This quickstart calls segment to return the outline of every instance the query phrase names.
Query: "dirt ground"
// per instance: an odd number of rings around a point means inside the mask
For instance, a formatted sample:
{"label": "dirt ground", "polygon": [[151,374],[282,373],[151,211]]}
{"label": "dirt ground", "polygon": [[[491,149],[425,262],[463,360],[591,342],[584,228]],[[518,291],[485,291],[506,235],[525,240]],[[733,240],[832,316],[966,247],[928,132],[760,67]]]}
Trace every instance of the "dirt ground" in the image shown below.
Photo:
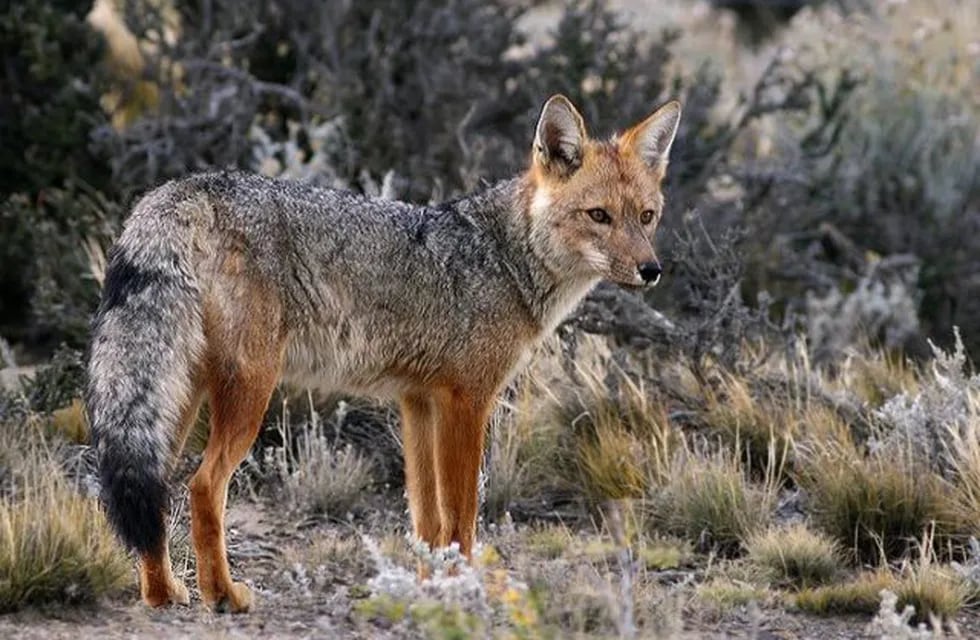
{"label": "dirt ground", "polygon": [[[396,541],[402,534],[404,514],[393,510],[394,497],[388,498],[389,512],[378,510],[351,523],[297,522],[284,517],[272,504],[240,498],[229,501],[229,550],[235,576],[248,582],[257,601],[252,613],[241,615],[214,614],[203,607],[194,589],[193,562],[187,550],[185,521],[175,526],[175,570],[191,586],[192,604],[153,611],[140,604],[135,586],[127,593],[93,606],[51,608],[24,611],[0,617],[0,638],[55,640],[146,638],[191,639],[224,638],[392,638],[425,637],[430,635],[380,617],[367,616],[357,610],[355,603],[369,596],[365,583],[377,572],[368,556],[330,560],[325,579],[312,580],[300,566],[318,539],[344,537],[351,540],[353,531],[369,532]],[[671,637],[716,639],[725,638],[756,638],[762,640],[826,640],[868,638],[868,617],[822,618],[788,611],[779,606],[761,605],[737,606],[723,612],[704,613],[693,599],[682,599],[681,616],[683,631]],[[956,621],[963,638],[980,637],[980,616],[968,611]],[[665,572],[665,580],[682,580],[684,569]],[[507,571],[519,579],[525,567],[510,566],[504,555]]]}

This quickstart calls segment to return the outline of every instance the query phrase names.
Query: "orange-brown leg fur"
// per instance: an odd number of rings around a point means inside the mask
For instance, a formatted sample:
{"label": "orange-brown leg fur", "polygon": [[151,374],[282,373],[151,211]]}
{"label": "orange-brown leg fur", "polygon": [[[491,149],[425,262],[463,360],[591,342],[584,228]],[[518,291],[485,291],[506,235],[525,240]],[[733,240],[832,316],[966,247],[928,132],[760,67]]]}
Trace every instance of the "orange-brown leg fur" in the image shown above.
{"label": "orange-brown leg fur", "polygon": [[[434,456],[435,438],[435,419],[432,400],[426,395],[407,394],[401,398],[401,413],[406,485],[414,535],[433,548],[437,542],[441,525],[437,494]],[[428,577],[428,567],[420,562],[418,568],[420,577]]]}
{"label": "orange-brown leg fur", "polygon": [[280,362],[278,354],[274,361],[259,361],[231,368],[218,365],[219,372],[209,379],[211,418],[211,432],[201,465],[190,483],[191,505],[191,527],[197,562],[197,576],[202,600],[217,611],[246,612],[252,604],[251,594],[244,584],[233,582],[226,555],[224,517],[229,480],[234,471],[247,454],[258,434],[265,411],[279,375]]}
{"label": "orange-brown leg fur", "polygon": [[[160,550],[141,554],[139,561],[140,589],[143,602],[152,607],[158,607],[170,604],[189,604],[188,590],[183,582],[173,576],[166,535]],[[175,440],[177,444],[175,454],[179,454],[188,430],[196,419],[203,393],[195,390],[182,415],[181,422],[178,426]]]}
{"label": "orange-brown leg fur", "polygon": [[189,604],[188,590],[182,581],[178,580],[173,576],[167,543],[164,542],[162,552],[141,554],[139,563],[141,596],[144,602],[151,607],[159,607],[171,604]]}
{"label": "orange-brown leg fur", "polygon": [[478,505],[478,479],[482,456],[485,425],[488,418],[491,404],[484,394],[471,394],[457,390],[444,390],[435,395],[437,419],[435,458],[435,467],[437,482],[437,494],[441,523],[435,546],[444,547],[454,542],[458,543],[460,552],[470,560],[472,552]]}

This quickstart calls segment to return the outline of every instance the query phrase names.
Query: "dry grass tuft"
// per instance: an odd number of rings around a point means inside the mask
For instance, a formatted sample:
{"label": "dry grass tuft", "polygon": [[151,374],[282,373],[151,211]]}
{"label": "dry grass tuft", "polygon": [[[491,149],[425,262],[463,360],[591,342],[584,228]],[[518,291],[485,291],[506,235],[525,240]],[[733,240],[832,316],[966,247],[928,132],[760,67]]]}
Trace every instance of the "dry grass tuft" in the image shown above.
{"label": "dry grass tuft", "polygon": [[967,601],[970,592],[962,580],[944,567],[932,565],[926,568],[906,569],[903,575],[896,576],[884,570],[863,572],[851,581],[804,590],[797,595],[796,604],[801,610],[820,615],[831,615],[857,613],[870,614],[878,612],[882,590],[888,590],[897,596],[897,609],[901,612],[907,605],[915,608],[912,622],[927,621],[932,615],[942,619],[948,619],[960,611]]}
{"label": "dry grass tuft", "polygon": [[864,571],[851,580],[819,587],[803,589],[796,597],[796,604],[801,610],[818,615],[830,615],[860,613],[873,614],[878,610],[880,594],[883,589],[894,590],[897,580],[888,571]]}
{"label": "dry grass tuft", "polygon": [[570,484],[581,488],[595,502],[643,497],[652,487],[665,483],[669,476],[672,457],[680,441],[668,420],[663,406],[639,383],[616,369],[608,373],[597,368],[580,368],[578,373],[581,383],[570,389],[567,397],[561,401],[556,411],[556,420],[563,429],[570,432],[569,450],[562,454],[567,461],[565,473]]}
{"label": "dry grass tuft", "polygon": [[811,531],[805,524],[796,524],[759,533],[750,537],[746,543],[747,554],[750,561],[769,572],[778,582],[804,588],[828,582],[836,576],[844,562],[842,552],[838,543],[822,534]]}
{"label": "dry grass tuft", "polygon": [[286,478],[285,487],[292,503],[303,510],[320,515],[326,515],[334,519],[343,519],[358,503],[373,483],[373,464],[350,444],[338,449],[334,448],[322,438],[311,437],[304,440],[299,451],[296,455],[293,470]]}
{"label": "dry grass tuft", "polygon": [[0,612],[9,612],[26,606],[53,603],[87,603],[123,589],[131,584],[131,563],[117,542],[95,500],[83,497],[67,486],[54,469],[42,459],[35,458],[35,473],[18,498],[7,497],[0,502]]}
{"label": "dry grass tuft", "polygon": [[524,541],[528,549],[533,555],[547,559],[553,559],[558,558],[567,553],[574,543],[574,534],[566,527],[558,525],[535,528],[525,535]]}
{"label": "dry grass tuft", "polygon": [[771,398],[755,398],[748,379],[732,374],[724,374],[717,389],[707,390],[707,408],[703,416],[706,426],[728,446],[742,450],[747,467],[757,476],[765,474],[769,463],[769,451],[774,450],[780,459],[784,459],[790,448],[790,443],[799,427],[799,418],[796,412]]}
{"label": "dry grass tuft", "polygon": [[943,545],[960,527],[948,487],[942,479],[914,460],[912,455],[896,451],[889,455],[872,454],[865,456],[852,447],[835,443],[814,443],[800,467],[798,482],[808,493],[814,522],[844,547],[853,551],[859,561],[875,563],[883,556],[889,559],[899,559],[908,555],[922,531],[935,525],[938,536],[935,541]]}
{"label": "dry grass tuft", "polygon": [[688,451],[675,459],[673,471],[665,486],[651,495],[649,526],[656,530],[696,541],[697,547],[703,550],[712,549],[728,555],[739,551],[746,540],[770,525],[778,487],[771,477],[764,483],[752,483],[737,453],[719,452],[710,454]]}
{"label": "dry grass tuft", "polygon": [[753,602],[764,602],[772,595],[767,589],[754,584],[722,577],[718,577],[696,587],[696,595],[698,599],[722,612],[739,606],[743,606]]}
{"label": "dry grass tuft", "polygon": [[947,425],[946,449],[953,474],[951,485],[951,499],[956,519],[962,523],[964,529],[972,533],[980,531],[980,400],[974,392],[968,396],[969,416],[960,429],[952,425]]}
{"label": "dry grass tuft", "polygon": [[286,547],[283,551],[284,564],[288,567],[294,581],[308,588],[313,587],[321,590],[333,588],[337,584],[347,584],[366,579],[373,569],[371,559],[367,554],[360,536],[352,533],[343,533],[332,529],[318,533],[309,544]]}
{"label": "dry grass tuft", "polygon": [[915,393],[919,387],[919,375],[915,367],[903,357],[878,350],[870,349],[860,355],[852,355],[847,361],[837,381],[839,386],[844,390],[855,393],[864,403],[873,408],[878,409],[889,399],[902,393]]}
{"label": "dry grass tuft", "polygon": [[514,401],[509,404],[501,402],[491,419],[489,453],[484,469],[487,479],[484,500],[484,509],[490,520],[496,520],[512,509],[522,504],[534,501],[539,502],[542,494],[553,477],[547,471],[556,457],[557,435],[552,425],[542,424],[538,397],[542,391],[529,376],[525,376],[518,385]]}
{"label": "dry grass tuft", "polygon": [[872,572],[862,572],[853,581],[802,591],[797,599],[797,604],[806,611],[823,614],[858,612],[863,613],[873,613],[878,610],[878,605],[883,589],[893,593],[897,598],[897,611],[901,612],[908,606],[913,607],[915,612],[911,617],[912,622],[923,622],[935,618],[942,620],[950,618],[960,611],[972,596],[973,588],[949,566],[938,564],[934,550],[934,531],[927,530],[917,542],[918,556],[912,560],[905,560],[894,573],[885,568]]}

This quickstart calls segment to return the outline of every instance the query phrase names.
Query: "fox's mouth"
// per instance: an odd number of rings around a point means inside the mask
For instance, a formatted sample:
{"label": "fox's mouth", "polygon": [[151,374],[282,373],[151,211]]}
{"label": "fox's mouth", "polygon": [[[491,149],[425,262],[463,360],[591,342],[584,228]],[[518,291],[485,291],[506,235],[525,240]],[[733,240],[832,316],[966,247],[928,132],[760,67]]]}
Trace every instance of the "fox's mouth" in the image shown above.
{"label": "fox's mouth", "polygon": [[653,283],[645,283],[633,281],[613,280],[613,283],[626,290],[633,291],[641,291],[651,287]]}
{"label": "fox's mouth", "polygon": [[629,281],[616,279],[611,281],[618,286],[626,290],[633,291],[640,291],[652,289],[659,284],[661,278],[659,275],[654,279],[647,282],[639,281],[638,279]]}

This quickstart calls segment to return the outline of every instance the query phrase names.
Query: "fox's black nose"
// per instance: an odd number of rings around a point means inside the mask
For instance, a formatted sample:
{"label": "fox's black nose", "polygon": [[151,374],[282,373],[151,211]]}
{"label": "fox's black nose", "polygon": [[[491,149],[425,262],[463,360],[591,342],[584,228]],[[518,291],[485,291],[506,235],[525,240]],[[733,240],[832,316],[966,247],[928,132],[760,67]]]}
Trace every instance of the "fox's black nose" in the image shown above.
{"label": "fox's black nose", "polygon": [[660,263],[657,261],[651,261],[638,265],[638,271],[643,281],[648,284],[658,282],[662,273],[662,269]]}

